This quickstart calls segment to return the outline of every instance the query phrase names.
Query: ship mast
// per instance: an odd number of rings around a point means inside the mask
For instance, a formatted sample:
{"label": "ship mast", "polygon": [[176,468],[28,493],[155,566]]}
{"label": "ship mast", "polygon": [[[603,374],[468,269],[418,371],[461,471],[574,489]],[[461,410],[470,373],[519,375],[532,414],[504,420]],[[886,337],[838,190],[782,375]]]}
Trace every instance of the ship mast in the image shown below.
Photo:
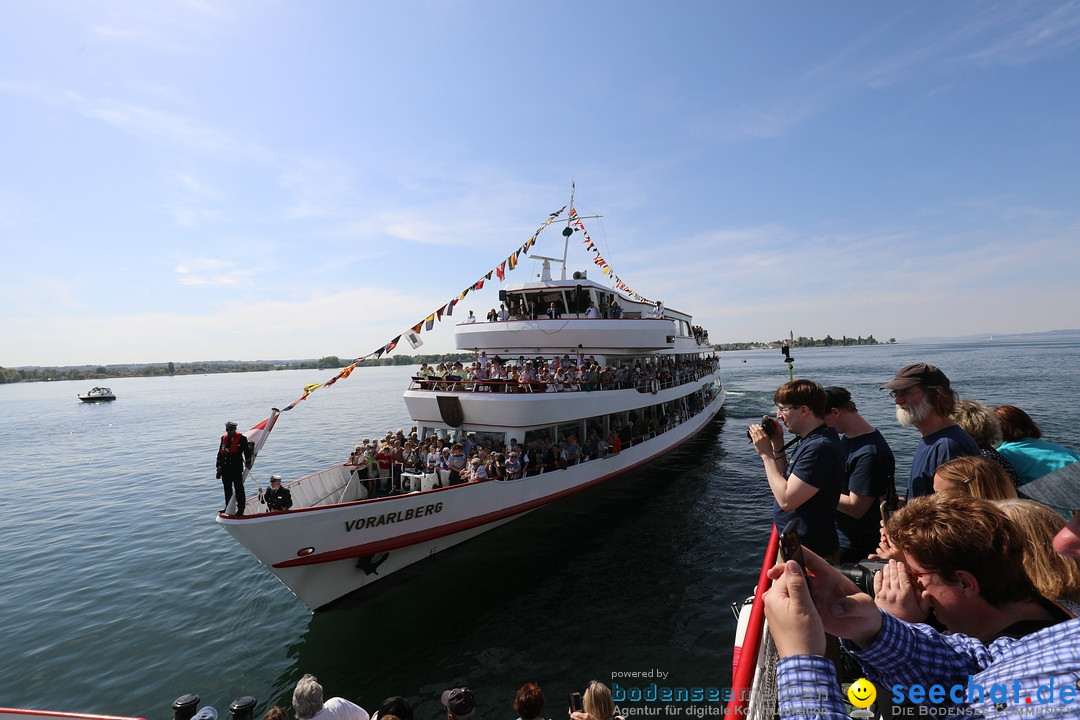
{"label": "ship mast", "polygon": [[567,270],[566,263],[569,239],[574,234],[574,229],[571,225],[572,220],[601,218],[601,215],[586,216],[582,217],[574,214],[574,197],[576,189],[576,184],[572,179],[571,195],[569,205],[570,211],[566,219],[566,226],[562,232],[564,239],[564,246],[561,258],[536,255],[531,255],[527,257],[544,260],[541,280],[550,280],[550,262],[556,262],[561,264],[561,275],[560,280],[565,281]]}

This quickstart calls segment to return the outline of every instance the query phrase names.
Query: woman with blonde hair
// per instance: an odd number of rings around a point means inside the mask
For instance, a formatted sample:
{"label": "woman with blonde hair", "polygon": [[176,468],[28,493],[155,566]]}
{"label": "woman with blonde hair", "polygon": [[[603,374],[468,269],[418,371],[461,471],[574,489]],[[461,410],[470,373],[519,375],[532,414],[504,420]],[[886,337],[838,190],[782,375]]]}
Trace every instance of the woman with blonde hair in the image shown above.
{"label": "woman with blonde hair", "polygon": [[934,491],[939,492],[951,490],[959,491],[978,499],[1001,500],[1017,497],[1017,492],[1008,475],[1000,465],[982,456],[965,456],[952,459],[940,465],[934,473]]}
{"label": "woman with blonde hair", "polygon": [[583,705],[584,711],[572,711],[569,716],[574,720],[611,720],[615,717],[615,707],[610,689],[604,683],[594,680],[589,683],[583,698]]}
{"label": "woman with blonde hair", "polygon": [[1014,498],[1000,501],[995,503],[1021,531],[1026,541],[1023,553],[1023,562],[1028,575],[1043,596],[1058,603],[1076,617],[1080,610],[1080,558],[1060,556],[1053,548],[1053,538],[1067,522],[1061,515],[1042,503],[1024,499]]}
{"label": "woman with blonde hair", "polygon": [[1020,485],[1019,474],[1009,461],[995,449],[1003,440],[1000,421],[991,409],[978,401],[970,400],[962,400],[957,403],[951,417],[974,439],[980,450],[980,454],[1002,466],[1015,487]]}

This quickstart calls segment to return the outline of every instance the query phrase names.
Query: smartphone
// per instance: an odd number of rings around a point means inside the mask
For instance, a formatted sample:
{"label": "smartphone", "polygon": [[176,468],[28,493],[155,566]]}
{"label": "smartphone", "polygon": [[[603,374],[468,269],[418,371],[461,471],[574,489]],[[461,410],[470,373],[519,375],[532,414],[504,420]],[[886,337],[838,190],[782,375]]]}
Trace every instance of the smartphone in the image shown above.
{"label": "smartphone", "polygon": [[886,499],[881,501],[881,522],[888,522],[890,517],[904,504],[904,501],[896,497],[896,492],[890,492]]}
{"label": "smartphone", "polygon": [[891,505],[888,500],[880,502],[880,511],[883,522],[887,522],[895,511],[896,508],[889,506]]}
{"label": "smartphone", "polygon": [[796,528],[798,520],[791,520],[785,527],[780,536],[780,556],[783,561],[795,560],[803,571],[804,577],[806,574],[806,568],[803,550],[799,536]]}
{"label": "smartphone", "polygon": [[570,712],[583,712],[582,695],[578,692],[569,693],[569,706]]}

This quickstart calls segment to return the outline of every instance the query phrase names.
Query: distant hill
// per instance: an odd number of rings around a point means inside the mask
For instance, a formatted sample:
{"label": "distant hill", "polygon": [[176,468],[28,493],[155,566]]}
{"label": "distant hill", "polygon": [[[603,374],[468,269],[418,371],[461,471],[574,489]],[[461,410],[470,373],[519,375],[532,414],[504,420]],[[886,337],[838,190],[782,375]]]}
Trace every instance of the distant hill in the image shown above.
{"label": "distant hill", "polygon": [[932,336],[908,338],[901,338],[897,342],[909,343],[962,342],[984,342],[992,340],[998,342],[1066,339],[1080,337],[1080,329],[1064,329],[1051,331],[1028,333],[982,333],[959,336],[946,337],[940,336]]}

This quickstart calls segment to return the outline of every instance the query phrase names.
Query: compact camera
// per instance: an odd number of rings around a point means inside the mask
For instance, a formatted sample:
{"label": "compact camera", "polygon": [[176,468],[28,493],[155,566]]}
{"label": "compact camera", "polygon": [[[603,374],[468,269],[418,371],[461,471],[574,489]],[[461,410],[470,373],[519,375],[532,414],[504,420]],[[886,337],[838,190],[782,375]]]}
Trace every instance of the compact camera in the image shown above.
{"label": "compact camera", "polygon": [[[760,425],[768,437],[772,437],[780,429],[776,420],[771,417],[766,416],[762,420]],[[747,437],[752,440],[749,430],[747,430]]]}

